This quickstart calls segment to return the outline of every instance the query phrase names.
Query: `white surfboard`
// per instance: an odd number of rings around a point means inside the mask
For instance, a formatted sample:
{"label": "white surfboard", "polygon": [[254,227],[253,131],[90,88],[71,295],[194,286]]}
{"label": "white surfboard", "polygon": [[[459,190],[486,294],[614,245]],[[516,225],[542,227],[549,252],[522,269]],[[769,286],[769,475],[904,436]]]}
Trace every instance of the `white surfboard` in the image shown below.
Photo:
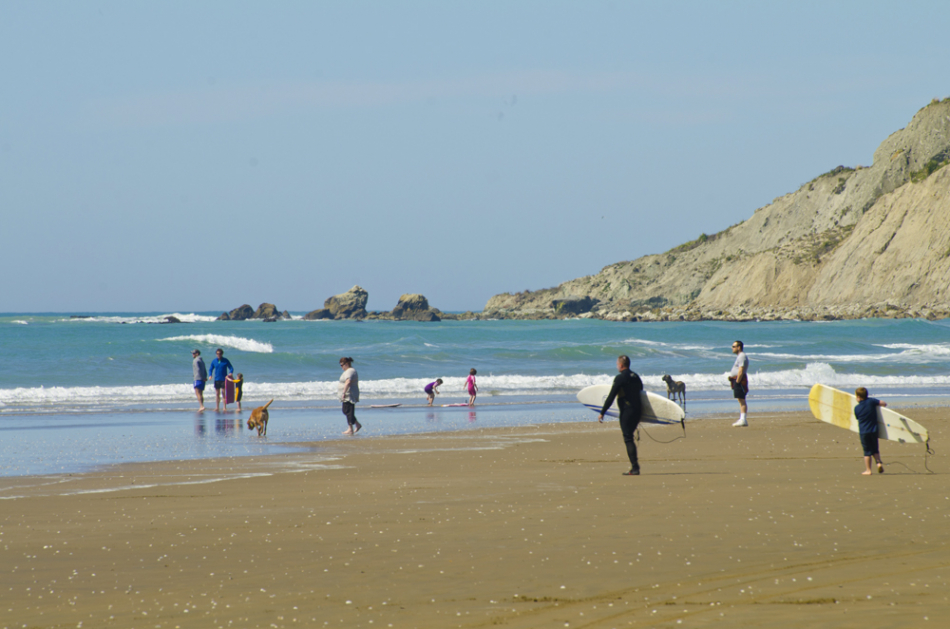
{"label": "white surfboard", "polygon": [[[673,424],[679,424],[685,417],[685,412],[678,404],[666,398],[650,392],[642,391],[641,396],[642,413],[640,422],[666,425]],[[609,394],[611,387],[610,383],[590,386],[583,389],[577,394],[578,401],[599,414]],[[617,402],[615,400],[606,416],[619,417]]]}
{"label": "white surfboard", "polygon": [[[859,426],[853,411],[858,399],[853,395],[821,384],[815,384],[809,394],[809,405],[815,418],[859,434]],[[926,443],[929,438],[927,430],[916,422],[888,408],[878,406],[878,438],[904,443]]]}

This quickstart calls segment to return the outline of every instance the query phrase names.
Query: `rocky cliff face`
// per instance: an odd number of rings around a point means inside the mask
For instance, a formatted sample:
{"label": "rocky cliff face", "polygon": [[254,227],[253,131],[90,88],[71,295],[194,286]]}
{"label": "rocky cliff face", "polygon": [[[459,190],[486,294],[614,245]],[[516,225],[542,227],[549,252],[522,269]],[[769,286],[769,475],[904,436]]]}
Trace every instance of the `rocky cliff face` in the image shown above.
{"label": "rocky cliff face", "polygon": [[627,320],[661,319],[852,318],[875,316],[918,316],[932,318],[950,316],[950,169],[941,169],[950,159],[950,101],[936,101],[919,111],[907,127],[889,136],[875,152],[872,167],[838,167],[755,212],[751,218],[714,235],[705,235],[666,252],[608,266],[595,275],[573,280],[552,289],[491,297],[483,315],[502,318],[549,318],[587,316]]}

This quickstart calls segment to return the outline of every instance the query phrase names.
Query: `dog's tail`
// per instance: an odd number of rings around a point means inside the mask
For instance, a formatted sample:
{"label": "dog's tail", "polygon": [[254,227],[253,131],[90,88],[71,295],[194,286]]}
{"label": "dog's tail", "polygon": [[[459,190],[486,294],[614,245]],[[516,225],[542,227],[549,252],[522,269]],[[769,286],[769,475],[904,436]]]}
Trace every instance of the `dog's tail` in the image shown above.
{"label": "dog's tail", "polygon": [[266,409],[270,406],[269,405],[275,400],[273,399],[271,399],[271,400],[261,408]]}

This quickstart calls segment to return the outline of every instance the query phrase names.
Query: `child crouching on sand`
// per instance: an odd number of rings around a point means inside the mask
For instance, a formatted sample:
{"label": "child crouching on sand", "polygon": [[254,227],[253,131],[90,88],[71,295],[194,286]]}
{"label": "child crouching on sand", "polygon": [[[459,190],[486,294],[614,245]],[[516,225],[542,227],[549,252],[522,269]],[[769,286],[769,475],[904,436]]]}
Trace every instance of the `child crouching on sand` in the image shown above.
{"label": "child crouching on sand", "polygon": [[425,393],[427,394],[428,406],[432,406],[435,396],[438,392],[438,387],[444,382],[440,378],[426,385],[424,388]]}
{"label": "child crouching on sand", "polygon": [[884,469],[879,452],[878,435],[877,406],[886,407],[886,403],[874,398],[869,398],[867,388],[859,387],[854,391],[858,402],[854,409],[854,413],[859,425],[859,435],[864,453],[865,470],[862,475],[872,475],[871,460],[872,456],[876,459],[878,473],[883,473]]}

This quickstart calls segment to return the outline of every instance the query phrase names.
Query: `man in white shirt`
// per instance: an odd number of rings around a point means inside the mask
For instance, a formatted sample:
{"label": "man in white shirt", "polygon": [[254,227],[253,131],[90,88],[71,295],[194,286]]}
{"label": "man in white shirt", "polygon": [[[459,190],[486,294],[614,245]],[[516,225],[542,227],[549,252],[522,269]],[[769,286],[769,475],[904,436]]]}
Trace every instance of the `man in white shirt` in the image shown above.
{"label": "man in white shirt", "polygon": [[733,424],[734,427],[744,427],[748,426],[747,417],[747,409],[746,396],[748,392],[748,378],[747,374],[749,361],[743,350],[744,348],[743,342],[736,340],[732,346],[732,352],[736,355],[736,359],[729,376],[729,380],[733,391],[734,397],[738,400],[740,407],[740,419]]}

